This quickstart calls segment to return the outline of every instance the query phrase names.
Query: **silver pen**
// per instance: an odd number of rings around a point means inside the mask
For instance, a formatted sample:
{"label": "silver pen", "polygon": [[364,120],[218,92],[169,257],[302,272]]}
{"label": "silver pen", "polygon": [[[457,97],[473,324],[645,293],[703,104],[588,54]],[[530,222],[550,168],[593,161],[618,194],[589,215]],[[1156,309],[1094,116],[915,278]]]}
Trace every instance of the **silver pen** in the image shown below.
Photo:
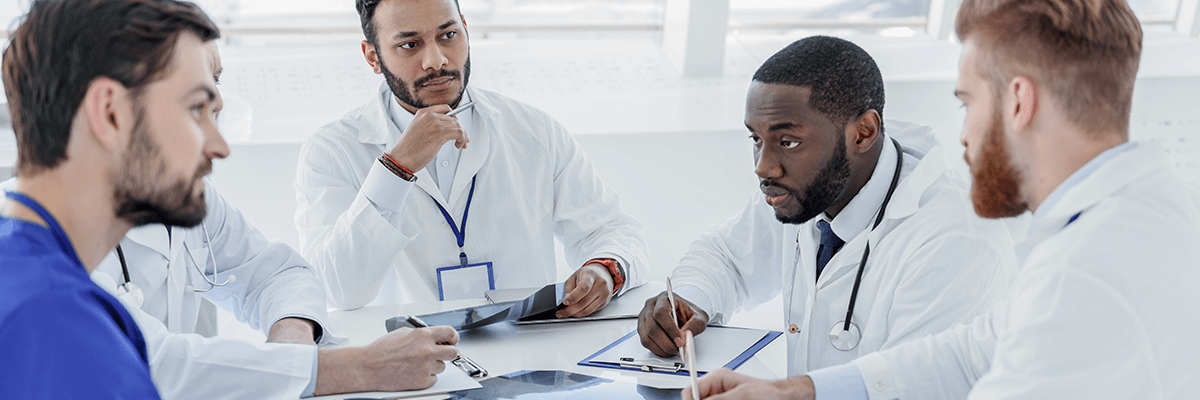
{"label": "silver pen", "polygon": [[[488,371],[480,365],[467,357],[460,352],[459,351],[457,357],[450,362],[468,374],[471,378],[480,378],[488,376]],[[429,327],[429,325],[416,316],[408,316],[406,319],[409,324],[418,328],[424,328]]]}
{"label": "silver pen", "polygon": [[445,114],[445,115],[449,116],[453,116],[458,114],[472,107],[475,103],[473,100],[468,102],[460,105],[456,108]]}

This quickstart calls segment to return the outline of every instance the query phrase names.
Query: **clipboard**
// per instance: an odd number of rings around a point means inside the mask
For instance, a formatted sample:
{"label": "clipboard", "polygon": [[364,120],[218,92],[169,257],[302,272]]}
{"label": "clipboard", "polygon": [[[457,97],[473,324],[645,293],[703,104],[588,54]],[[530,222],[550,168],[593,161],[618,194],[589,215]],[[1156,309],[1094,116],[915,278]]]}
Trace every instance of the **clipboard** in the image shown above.
{"label": "clipboard", "polygon": [[[695,337],[699,354],[697,354],[699,375],[703,375],[712,370],[720,368],[735,369],[742,364],[775,339],[782,335],[783,332],[709,325],[703,333]],[[688,372],[677,357],[657,357],[641,346],[640,340],[629,340],[637,337],[637,331],[634,330],[581,361],[576,365],[687,376]],[[633,358],[633,362],[628,363],[620,362],[619,358]],[[678,366],[674,371],[670,370],[672,365]],[[744,351],[737,351],[744,346]],[[718,351],[703,349],[720,349]],[[711,355],[706,359],[705,354]],[[647,364],[652,368],[646,369]],[[620,352],[626,354],[614,354]]]}

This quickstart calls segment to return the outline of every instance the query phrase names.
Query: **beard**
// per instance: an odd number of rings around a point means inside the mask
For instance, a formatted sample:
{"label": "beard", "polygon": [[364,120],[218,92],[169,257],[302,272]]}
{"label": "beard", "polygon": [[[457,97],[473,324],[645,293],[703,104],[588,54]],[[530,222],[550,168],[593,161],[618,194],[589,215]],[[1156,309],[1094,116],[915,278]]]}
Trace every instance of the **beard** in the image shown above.
{"label": "beard", "polygon": [[162,182],[170,178],[164,176],[168,168],[160,149],[153,141],[144,122],[144,110],[140,106],[135,109],[136,118],[126,158],[117,174],[113,176],[115,208],[116,216],[137,226],[155,223],[171,226],[192,227],[201,223],[207,212],[203,191],[197,196],[192,195],[195,182],[211,172],[212,162],[207,158],[192,177],[177,179],[171,182]]}
{"label": "beard", "polygon": [[768,180],[763,180],[759,185],[763,187],[773,186],[786,191],[792,199],[798,202],[798,210],[791,215],[783,214],[776,208],[776,219],[785,224],[799,224],[809,221],[830,207],[844,190],[851,172],[844,140],[838,140],[839,144],[828,162],[822,167],[815,181],[806,188],[802,197],[799,190]]}
{"label": "beard", "polygon": [[471,69],[471,62],[469,54],[462,71],[441,69],[415,80],[411,85],[392,73],[384,63],[383,58],[379,57],[380,66],[386,82],[393,95],[402,102],[418,109],[429,107],[433,105],[417,99],[414,95],[416,88],[425,84],[434,79],[442,77],[452,77],[462,80],[463,84],[459,94],[448,106],[456,106],[460,102],[469,80]]}
{"label": "beard", "polygon": [[993,116],[993,122],[987,134],[977,165],[972,165],[971,169],[973,178],[971,189],[971,199],[976,213],[983,218],[1002,218],[1020,215],[1027,210],[1027,203],[1021,200],[1020,181],[1018,172],[1012,166],[1009,148],[1003,130],[999,102],[996,102],[997,106]]}

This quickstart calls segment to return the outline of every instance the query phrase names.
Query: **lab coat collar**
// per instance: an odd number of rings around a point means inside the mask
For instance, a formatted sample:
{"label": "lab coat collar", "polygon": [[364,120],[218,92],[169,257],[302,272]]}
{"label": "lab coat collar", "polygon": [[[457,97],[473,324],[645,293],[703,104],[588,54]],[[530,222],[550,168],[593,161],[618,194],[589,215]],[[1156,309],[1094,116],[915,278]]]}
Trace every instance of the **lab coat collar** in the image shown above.
{"label": "lab coat collar", "polygon": [[[858,227],[852,236],[841,238],[847,242],[825,268],[815,284],[820,286],[841,274],[844,269],[857,266],[868,242],[877,244],[882,238],[888,221],[907,217],[918,211],[920,197],[947,168],[936,133],[929,127],[906,122],[889,120],[885,123],[890,134],[883,135],[885,146],[871,178],[852,202],[860,210],[852,210],[850,204],[833,222],[851,213],[858,214],[855,223]],[[869,230],[883,201],[895,170],[896,152],[890,138],[895,138],[901,145],[901,154],[904,158],[899,182],[885,212],[884,220],[879,230]],[[817,232],[814,221],[807,222],[807,232]],[[841,237],[842,233],[834,227],[835,232]],[[819,234],[811,233],[814,237],[819,239]]]}
{"label": "lab coat collar", "polygon": [[166,227],[161,224],[151,224],[130,229],[125,236],[126,239],[157,252],[167,259],[171,259],[171,248],[177,248],[175,239],[179,238],[181,243],[183,229],[175,229],[169,239],[167,234]]}
{"label": "lab coat collar", "polygon": [[1076,214],[1080,214],[1080,218],[1087,218],[1087,210],[1130,185],[1149,176],[1173,173],[1160,144],[1156,142],[1145,142],[1116,155],[1063,193],[1059,200],[1037,218],[1032,219],[1026,239],[1016,245],[1017,264],[1023,266],[1028,256],[1037,245],[1049,237],[1064,229]]}
{"label": "lab coat collar", "polygon": [[[891,143],[890,136],[884,135],[882,139],[885,144],[871,176],[866,183],[839,214],[830,221],[831,229],[844,242],[857,236],[863,231],[870,228],[885,198],[895,170],[896,158],[899,156]],[[819,218],[828,220],[828,215],[824,214]]]}

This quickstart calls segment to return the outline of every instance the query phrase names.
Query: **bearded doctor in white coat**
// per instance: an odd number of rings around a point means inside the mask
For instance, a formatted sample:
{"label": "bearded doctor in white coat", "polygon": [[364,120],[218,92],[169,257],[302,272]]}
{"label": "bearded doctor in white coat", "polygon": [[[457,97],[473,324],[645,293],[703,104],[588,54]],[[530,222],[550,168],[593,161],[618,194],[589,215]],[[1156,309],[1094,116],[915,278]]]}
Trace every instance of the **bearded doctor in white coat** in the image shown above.
{"label": "bearded doctor in white coat", "polygon": [[539,287],[557,280],[555,238],[563,243],[567,262],[577,270],[566,280],[565,307],[558,316],[586,316],[604,307],[610,298],[642,283],[646,254],[639,222],[621,210],[617,194],[601,180],[587,156],[567,131],[544,112],[492,92],[469,86],[470,68],[467,28],[453,0],[359,0],[357,5],[366,37],[361,46],[369,65],[386,79],[371,101],[317,131],[302,145],[296,178],[297,206],[296,220],[303,255],[322,271],[329,288],[331,305],[347,310],[370,304],[388,304],[484,297],[485,290]]}
{"label": "bearded doctor in white coat", "polygon": [[[430,375],[445,367],[441,362],[456,355],[452,347],[438,344],[457,341],[453,330],[439,328],[425,332],[395,331],[368,346],[320,349],[314,344],[343,343],[323,326],[327,307],[319,275],[297,252],[282,242],[268,240],[205,180],[206,212],[202,227],[184,228],[152,224],[131,229],[120,242],[121,255],[114,249],[91,274],[93,281],[116,297],[133,317],[145,338],[151,375],[162,399],[294,399],[308,395],[379,390],[404,390],[431,386]],[[205,299],[216,303],[267,336],[268,344],[216,336],[215,309]],[[222,68],[216,42],[207,42],[214,79],[218,81]],[[215,117],[223,105],[219,92],[211,110]],[[17,178],[0,183],[2,189],[16,188]]]}
{"label": "bearded doctor in white coat", "polygon": [[[868,54],[853,43],[832,37],[813,36],[794,43],[767,60],[755,75],[747,97],[746,116],[763,193],[754,195],[740,213],[694,242],[672,274],[681,328],[702,334],[706,323],[724,323],[739,309],[750,309],[782,293],[784,312],[780,327],[788,343],[788,375],[849,361],[863,354],[894,346],[973,319],[1003,298],[1016,268],[1009,231],[1001,222],[981,219],[971,212],[965,176],[949,168],[943,148],[931,128],[897,121],[880,122],[884,86],[878,69]],[[669,301],[662,295],[648,301],[639,319],[639,333],[645,347],[661,355],[675,354],[680,329],[675,329]],[[856,297],[849,333],[842,333],[862,260],[868,244],[870,248]],[[822,241],[822,228],[847,239],[843,244]],[[844,336],[845,342],[830,339],[834,330]],[[818,267],[823,255],[828,264]],[[888,191],[896,178],[894,193]]]}
{"label": "bearded doctor in white coat", "polygon": [[702,397],[718,399],[1025,399],[1195,399],[1200,391],[1200,344],[1195,337],[1200,328],[1200,266],[1195,249],[1200,240],[1200,195],[1177,176],[1160,144],[1129,142],[1130,112],[1143,35],[1137,18],[1124,0],[1044,0],[1039,2],[966,0],[959,10],[956,27],[963,51],[955,94],[967,108],[962,140],[973,177],[972,196],[977,214],[993,218],[1033,211],[1028,238],[1016,247],[1021,266],[1008,299],[970,323],[804,376],[776,382],[757,380],[724,369],[705,377],[698,386]]}

